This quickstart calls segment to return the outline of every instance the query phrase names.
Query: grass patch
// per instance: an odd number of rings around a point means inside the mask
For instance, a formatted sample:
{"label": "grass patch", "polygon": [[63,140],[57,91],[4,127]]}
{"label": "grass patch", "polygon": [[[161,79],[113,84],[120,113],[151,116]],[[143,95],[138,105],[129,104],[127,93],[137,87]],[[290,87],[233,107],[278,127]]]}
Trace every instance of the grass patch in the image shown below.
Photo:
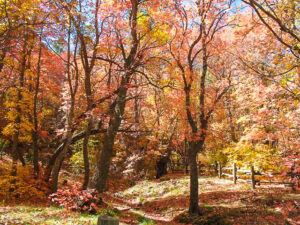
{"label": "grass patch", "polygon": [[96,224],[97,216],[84,213],[73,212],[65,209],[51,206],[52,207],[43,207],[21,206],[16,206],[12,207],[4,207],[0,209],[0,224],[4,223],[9,224],[45,224],[49,225],[60,224]]}
{"label": "grass patch", "polygon": [[139,223],[139,225],[156,225],[156,222],[155,221],[144,217],[140,215],[136,215],[136,218]]}
{"label": "grass patch", "polygon": [[[117,193],[117,196],[127,199],[133,200],[133,201],[142,203],[156,199],[160,199],[167,198],[176,197],[179,195],[189,195],[189,176],[184,176],[186,177],[175,178],[158,182],[156,181],[150,181],[148,180],[140,182],[134,186],[122,192]],[[198,178],[199,182],[199,193],[205,193],[214,191],[221,187],[222,191],[231,190],[240,190],[242,186],[238,185],[233,186],[232,181],[228,180],[211,177]]]}
{"label": "grass patch", "polygon": [[118,209],[106,208],[108,209],[103,209],[100,211],[98,211],[99,215],[104,216],[109,216],[113,217],[120,218],[121,214],[120,211],[116,210]]}

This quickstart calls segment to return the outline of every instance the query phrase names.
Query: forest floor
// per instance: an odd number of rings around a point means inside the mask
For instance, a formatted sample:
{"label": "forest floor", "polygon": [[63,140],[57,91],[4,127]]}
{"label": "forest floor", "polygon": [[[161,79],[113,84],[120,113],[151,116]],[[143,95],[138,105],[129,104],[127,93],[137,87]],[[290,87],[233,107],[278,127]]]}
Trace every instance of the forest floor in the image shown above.
{"label": "forest floor", "polygon": [[[231,180],[221,179],[210,177],[199,177],[199,203],[202,216],[192,218],[187,216],[189,185],[189,177],[182,175],[171,175],[166,176],[159,180],[143,181],[128,189],[114,193],[106,193],[102,195],[103,201],[107,204],[105,208],[101,209],[102,213],[119,217],[122,225],[128,224],[132,225],[137,224],[143,225],[162,224],[212,224],[228,225],[247,224],[270,224],[295,225],[300,224],[300,192],[293,192],[290,188],[286,188],[281,186],[261,186],[252,191],[249,184],[241,184],[233,185]],[[97,215],[93,215],[71,211],[61,208],[48,205],[12,205],[8,206],[0,202],[0,224],[96,224],[97,219]]]}

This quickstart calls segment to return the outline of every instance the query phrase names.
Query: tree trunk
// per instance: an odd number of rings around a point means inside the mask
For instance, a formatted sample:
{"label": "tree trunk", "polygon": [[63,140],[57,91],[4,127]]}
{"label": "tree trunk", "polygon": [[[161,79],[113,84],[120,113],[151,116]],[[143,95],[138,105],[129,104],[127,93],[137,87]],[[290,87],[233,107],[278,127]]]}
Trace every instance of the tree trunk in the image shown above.
{"label": "tree trunk", "polygon": [[218,176],[221,180],[222,176],[222,167],[221,162],[218,162]]}
{"label": "tree trunk", "polygon": [[157,171],[156,178],[157,179],[158,179],[164,175],[168,174],[167,173],[167,166],[170,160],[168,155],[166,156],[165,156],[159,159],[156,166]]}
{"label": "tree trunk", "polygon": [[215,161],[214,169],[215,171],[215,175],[218,176],[218,163],[219,162]]}
{"label": "tree trunk", "polygon": [[227,98],[224,102],[225,106],[227,111],[228,117],[230,128],[231,133],[230,131],[231,137],[233,142],[237,143],[238,141],[236,135],[235,128],[233,122],[233,118],[229,103],[228,102]]}
{"label": "tree trunk", "polygon": [[97,190],[101,193],[105,190],[105,187],[108,175],[110,164],[111,159],[114,146],[114,140],[117,132],[121,123],[125,108],[126,102],[126,97],[128,88],[124,87],[128,82],[130,75],[131,74],[127,74],[127,76],[123,78],[121,83],[122,87],[117,97],[113,103],[111,103],[111,107],[110,113],[111,117],[107,131],[104,138],[103,148],[100,156],[98,160],[95,175],[95,186]]}
{"label": "tree trunk", "polygon": [[233,166],[233,181],[235,185],[237,182],[237,170],[236,163],[234,163]]}
{"label": "tree trunk", "polygon": [[197,159],[196,161],[197,155],[197,147],[196,143],[192,142],[190,144],[189,155],[190,175],[190,198],[189,213],[194,214],[198,214],[199,212],[199,208],[198,203],[199,199],[198,194],[198,176]]}
{"label": "tree trunk", "polygon": [[[207,72],[208,66],[207,62],[206,47],[206,40],[204,36],[202,39],[203,52],[203,56],[202,60],[203,68],[201,76],[200,87],[201,89],[199,98],[200,114],[200,130],[201,132],[199,141],[191,141],[189,145],[189,154],[190,176],[190,199],[189,214],[199,214],[198,197],[198,176],[197,159],[197,155],[198,151],[202,152],[205,140],[207,127],[207,118],[205,114],[205,79]],[[190,110],[191,102],[190,98],[191,84],[185,87],[186,101],[186,111],[188,120],[192,130],[193,135],[198,136],[198,131],[197,124],[193,118]],[[191,64],[189,68],[194,68]]]}
{"label": "tree trunk", "polygon": [[39,168],[38,164],[39,158],[38,139],[38,133],[35,129],[35,132],[34,130],[32,135],[33,143],[33,160],[34,168],[35,178],[38,178],[39,176]]}
{"label": "tree trunk", "polygon": [[66,144],[67,140],[65,138],[64,143],[60,144],[58,148],[57,148],[55,152],[50,159],[44,173],[45,181],[48,182],[51,176],[52,170],[54,165],[57,158],[61,153],[64,148],[64,147]]}
{"label": "tree trunk", "polygon": [[23,153],[23,150],[22,152],[19,148],[17,152],[18,156],[18,157],[23,167],[24,166],[26,165],[26,164]]}
{"label": "tree trunk", "polygon": [[60,153],[56,159],[52,170],[52,190],[51,188],[52,193],[56,192],[57,191],[58,183],[59,174],[63,160],[68,150],[69,146],[71,142],[72,134],[73,133],[69,132],[67,134],[67,140],[62,151]]}
{"label": "tree trunk", "polygon": [[167,167],[170,162],[170,159],[172,151],[172,140],[175,133],[175,127],[177,126],[174,126],[174,128],[171,134],[168,142],[168,146],[165,155],[162,157],[161,157],[157,163],[157,172],[156,179],[158,179],[164,175],[168,174]]}
{"label": "tree trunk", "polygon": [[12,152],[12,163],[11,176],[16,176],[17,174],[17,168],[18,152],[18,138],[19,134],[20,133],[16,132],[13,137]]}
{"label": "tree trunk", "polygon": [[185,144],[184,145],[185,152],[184,155],[185,153],[184,158],[184,173],[187,174],[189,173],[188,169],[189,163],[188,158],[189,144],[187,138],[185,138],[184,141]]}
{"label": "tree trunk", "polygon": [[88,122],[88,123],[87,127],[86,132],[83,143],[83,149],[84,167],[84,180],[82,188],[83,190],[87,189],[89,182],[90,170],[89,166],[88,149],[88,143],[90,135],[91,128],[92,124],[92,118],[90,118]]}
{"label": "tree trunk", "polygon": [[251,179],[252,189],[255,189],[256,182],[255,181],[255,175],[254,166],[252,165],[250,169],[251,169]]}
{"label": "tree trunk", "polygon": [[110,162],[113,150],[114,144],[114,136],[112,133],[108,133],[105,137],[103,145],[103,150],[102,148],[101,154],[97,163],[97,169],[95,175],[95,185],[97,190],[101,193],[105,190],[106,186],[106,183],[108,175],[110,164]]}

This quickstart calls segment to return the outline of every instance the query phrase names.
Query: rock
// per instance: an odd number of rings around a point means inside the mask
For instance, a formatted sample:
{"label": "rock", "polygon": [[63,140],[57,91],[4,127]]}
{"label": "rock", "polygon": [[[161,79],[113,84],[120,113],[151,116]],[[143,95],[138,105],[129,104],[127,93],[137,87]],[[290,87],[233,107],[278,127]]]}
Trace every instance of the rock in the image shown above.
{"label": "rock", "polygon": [[105,216],[100,216],[99,218],[98,216],[98,221],[97,225],[119,225],[119,219],[113,217]]}

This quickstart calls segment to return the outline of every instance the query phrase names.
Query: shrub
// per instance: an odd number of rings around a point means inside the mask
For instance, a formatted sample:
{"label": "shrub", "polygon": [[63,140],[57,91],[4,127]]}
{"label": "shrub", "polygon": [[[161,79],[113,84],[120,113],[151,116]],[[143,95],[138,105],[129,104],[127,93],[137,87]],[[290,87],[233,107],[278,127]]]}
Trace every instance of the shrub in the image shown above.
{"label": "shrub", "polygon": [[1,163],[0,170],[0,201],[3,201],[7,203],[16,203],[20,202],[33,203],[42,202],[47,200],[47,197],[50,192],[50,185],[41,179],[34,179],[33,171],[31,167],[25,166],[26,167],[20,166],[17,167],[17,172],[18,170],[17,176],[10,176],[10,170],[11,166],[9,163],[0,160],[0,165]]}
{"label": "shrub", "polygon": [[83,212],[96,213],[97,208],[98,209],[97,205],[99,201],[97,196],[97,192],[95,189],[83,190],[81,188],[81,184],[77,183],[72,185],[71,185],[59,190],[55,193],[51,194],[49,197],[52,202],[56,203],[60,206],[64,207],[71,210],[75,210]]}

